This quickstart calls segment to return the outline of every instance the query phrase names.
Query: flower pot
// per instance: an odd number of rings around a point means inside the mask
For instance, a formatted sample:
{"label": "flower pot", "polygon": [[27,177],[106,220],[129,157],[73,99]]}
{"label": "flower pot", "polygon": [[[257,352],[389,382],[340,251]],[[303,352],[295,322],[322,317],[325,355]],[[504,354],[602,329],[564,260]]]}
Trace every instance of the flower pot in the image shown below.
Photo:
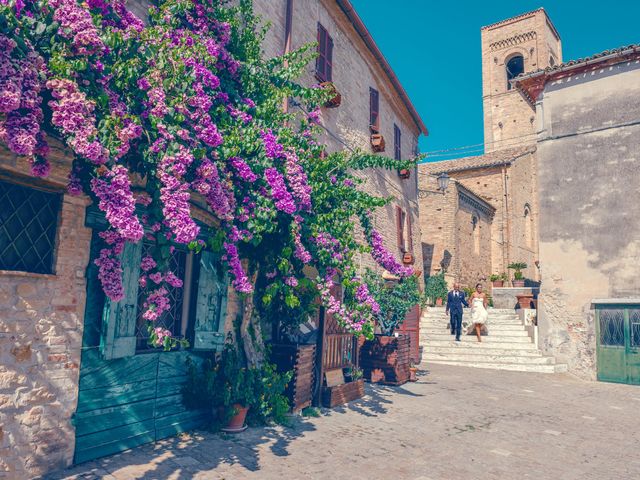
{"label": "flower pot", "polygon": [[409,370],[409,381],[412,382],[416,382],[417,380],[417,367],[410,367]]}
{"label": "flower pot", "polygon": [[405,383],[409,380],[410,355],[410,337],[407,335],[389,336],[381,335],[375,335],[374,339],[365,341],[360,352],[360,366],[363,371],[364,378],[373,383],[381,383],[389,385],[401,385]]}
{"label": "flower pot", "polygon": [[383,135],[378,133],[373,133],[370,138],[371,145],[374,152],[384,152],[385,150],[385,141]]}
{"label": "flower pot", "polygon": [[514,280],[516,279],[512,280],[512,286],[517,288],[521,288],[525,286],[525,281],[524,279],[520,280]]}
{"label": "flower pot", "polygon": [[356,400],[364,396],[364,382],[362,378],[354,381],[331,387],[322,387],[322,404],[324,407],[331,408]]}
{"label": "flower pot", "polygon": [[403,254],[403,263],[406,265],[413,264],[414,262],[414,257],[412,253],[408,252],[407,252]]}
{"label": "flower pot", "polygon": [[436,298],[436,306],[442,306],[443,304],[443,299],[441,298]]}
{"label": "flower pot", "polygon": [[[221,430],[227,433],[238,433],[243,431],[247,428],[245,424],[246,415],[249,409],[248,407],[244,407],[239,404],[235,404],[228,408],[233,408],[236,412],[227,422],[225,426]],[[227,416],[227,412],[222,409],[223,414],[222,419],[225,419]]]}
{"label": "flower pot", "polygon": [[518,303],[521,309],[530,309],[533,307],[531,306],[533,299],[533,294],[528,293],[530,294],[524,294],[516,295]]}
{"label": "flower pot", "polygon": [[492,282],[492,286],[495,287],[503,287],[504,285],[504,280],[495,280],[493,281]]}
{"label": "flower pot", "polygon": [[340,106],[341,102],[341,94],[337,90],[333,82],[324,82],[320,84],[321,88],[328,90],[333,96],[323,105],[327,108],[335,108]]}
{"label": "flower pot", "polygon": [[410,177],[411,171],[408,169],[400,169],[398,173],[400,178],[403,179],[409,179]]}

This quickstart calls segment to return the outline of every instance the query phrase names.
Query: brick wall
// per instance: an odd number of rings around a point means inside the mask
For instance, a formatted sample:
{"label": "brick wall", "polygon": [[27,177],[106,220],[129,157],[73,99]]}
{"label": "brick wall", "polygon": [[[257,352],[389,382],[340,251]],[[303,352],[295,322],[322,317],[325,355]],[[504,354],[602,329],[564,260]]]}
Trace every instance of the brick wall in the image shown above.
{"label": "brick wall", "polygon": [[[0,271],[0,477],[8,474],[8,478],[25,478],[63,467],[71,463],[74,446],[74,431],[70,421],[76,405],[85,298],[85,268],[88,262],[90,237],[90,230],[84,227],[84,215],[87,199],[64,195],[59,221],[54,275],[46,275]],[[62,149],[54,148],[51,155],[52,164],[51,185],[63,186],[67,173],[68,162]],[[0,172],[14,176],[28,172],[27,164],[0,147]]]}

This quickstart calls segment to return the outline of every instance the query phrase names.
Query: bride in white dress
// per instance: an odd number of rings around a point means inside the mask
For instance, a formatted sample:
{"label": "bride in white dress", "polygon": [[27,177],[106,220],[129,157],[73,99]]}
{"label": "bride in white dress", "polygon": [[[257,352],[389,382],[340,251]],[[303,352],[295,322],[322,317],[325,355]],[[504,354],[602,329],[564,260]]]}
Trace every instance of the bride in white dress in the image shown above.
{"label": "bride in white dress", "polygon": [[481,333],[487,334],[487,327],[488,313],[486,308],[488,303],[486,294],[482,290],[482,284],[476,284],[476,291],[471,296],[472,307],[471,314],[471,323],[469,331],[470,334],[475,331],[478,341],[481,342]]}

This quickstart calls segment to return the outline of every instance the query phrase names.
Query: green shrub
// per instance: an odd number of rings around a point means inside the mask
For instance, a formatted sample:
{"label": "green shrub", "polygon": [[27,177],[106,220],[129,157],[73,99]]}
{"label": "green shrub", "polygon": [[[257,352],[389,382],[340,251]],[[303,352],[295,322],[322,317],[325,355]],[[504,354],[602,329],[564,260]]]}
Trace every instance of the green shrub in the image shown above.
{"label": "green shrub", "polygon": [[442,298],[445,302],[447,297],[448,291],[448,287],[445,279],[444,272],[431,276],[427,279],[425,291],[424,296],[430,300],[432,305],[435,304],[436,298]]}

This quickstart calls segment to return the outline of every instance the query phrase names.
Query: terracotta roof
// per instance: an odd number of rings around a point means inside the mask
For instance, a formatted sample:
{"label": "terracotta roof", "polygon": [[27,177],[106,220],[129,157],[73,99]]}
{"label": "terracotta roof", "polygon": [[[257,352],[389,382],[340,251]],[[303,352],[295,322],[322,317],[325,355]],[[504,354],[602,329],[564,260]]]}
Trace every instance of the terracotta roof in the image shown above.
{"label": "terracotta roof", "polygon": [[525,147],[517,147],[506,149],[497,150],[483,155],[436,162],[427,162],[419,164],[419,169],[423,172],[433,174],[437,174],[445,172],[453,172],[501,165],[510,163],[528,153],[535,152],[535,146],[527,146]]}
{"label": "terracotta roof", "polygon": [[354,27],[357,32],[376,59],[389,78],[396,91],[405,105],[414,121],[420,132],[427,136],[429,132],[422,119],[412,103],[407,93],[366,27],[349,0],[335,0]]}

